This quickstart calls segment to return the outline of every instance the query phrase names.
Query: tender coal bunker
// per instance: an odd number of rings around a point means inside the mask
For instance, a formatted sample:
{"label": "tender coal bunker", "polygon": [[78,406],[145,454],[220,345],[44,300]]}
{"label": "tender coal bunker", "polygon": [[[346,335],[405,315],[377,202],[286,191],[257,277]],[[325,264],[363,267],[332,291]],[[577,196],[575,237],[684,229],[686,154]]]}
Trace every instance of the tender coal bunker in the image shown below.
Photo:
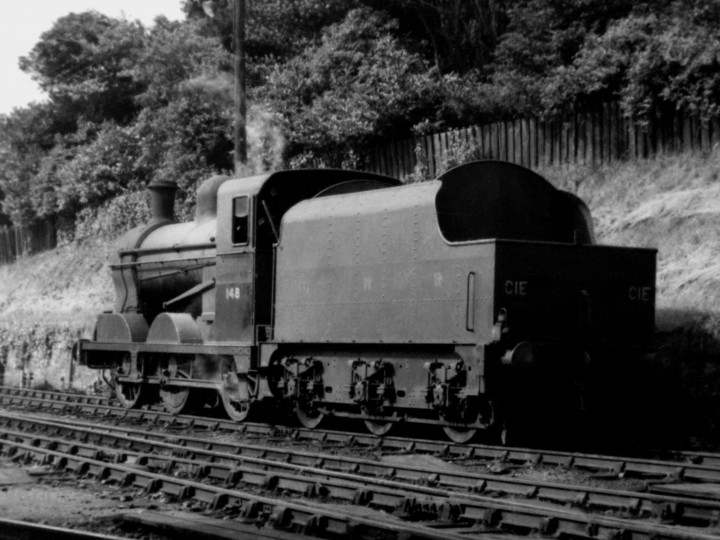
{"label": "tender coal bunker", "polygon": [[496,161],[483,161],[456,167],[438,178],[442,183],[436,199],[439,227],[444,237],[451,242],[458,242],[493,238],[538,241],[593,243],[592,227],[586,207],[577,197],[557,189],[537,174],[520,166]]}

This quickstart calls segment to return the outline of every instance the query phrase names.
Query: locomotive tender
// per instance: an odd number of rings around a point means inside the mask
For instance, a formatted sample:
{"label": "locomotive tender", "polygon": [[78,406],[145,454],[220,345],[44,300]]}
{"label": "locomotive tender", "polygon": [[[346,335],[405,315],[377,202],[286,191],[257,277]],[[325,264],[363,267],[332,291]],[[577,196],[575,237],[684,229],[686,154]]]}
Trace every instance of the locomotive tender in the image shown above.
{"label": "locomotive tender", "polygon": [[484,161],[459,166],[431,182],[408,185],[371,173],[333,170],[284,171],[245,178],[212,177],[199,188],[194,222],[173,222],[174,184],[154,183],[152,221],[124,235],[111,267],[117,300],[114,311],[99,315],[92,340],[79,341],[75,354],[82,365],[110,371],[115,392],[122,405],[131,409],[159,397],[167,410],[176,414],[198,403],[217,402],[233,420],[242,421],[254,410],[293,411],[303,425],[315,428],[326,415],[362,419],[373,434],[383,435],[399,422],[441,426],[454,442],[467,442],[477,433],[499,430],[514,413],[520,390],[533,390],[531,409],[546,402],[566,407],[578,406],[588,375],[606,358],[632,358],[651,349],[654,330],[656,250],[596,245],[589,210],[579,198],[557,189],[529,169],[508,163]]}

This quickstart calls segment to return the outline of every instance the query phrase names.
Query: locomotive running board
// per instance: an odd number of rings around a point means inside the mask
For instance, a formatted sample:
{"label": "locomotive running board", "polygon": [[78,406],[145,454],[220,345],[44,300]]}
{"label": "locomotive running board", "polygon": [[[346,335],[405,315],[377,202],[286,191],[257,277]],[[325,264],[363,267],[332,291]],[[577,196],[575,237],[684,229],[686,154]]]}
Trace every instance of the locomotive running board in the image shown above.
{"label": "locomotive running board", "polygon": [[380,422],[419,424],[468,429],[486,430],[490,428],[490,425],[479,421],[472,423],[458,423],[405,414],[398,416],[378,416],[366,415],[335,410],[327,407],[319,406],[317,411],[328,416],[345,418],[357,420],[366,420]]}
{"label": "locomotive running board", "polygon": [[80,353],[87,351],[117,352],[138,353],[200,354],[215,355],[247,355],[248,349],[253,346],[251,342],[245,343],[221,344],[203,344],[199,343],[187,344],[145,343],[117,343],[82,341],[80,343]]}
{"label": "locomotive running board", "polygon": [[131,383],[156,384],[163,387],[172,387],[216,389],[222,384],[222,381],[216,380],[174,378],[154,376],[141,376],[138,378],[131,376],[119,376],[115,378],[116,382],[122,383],[126,382]]}

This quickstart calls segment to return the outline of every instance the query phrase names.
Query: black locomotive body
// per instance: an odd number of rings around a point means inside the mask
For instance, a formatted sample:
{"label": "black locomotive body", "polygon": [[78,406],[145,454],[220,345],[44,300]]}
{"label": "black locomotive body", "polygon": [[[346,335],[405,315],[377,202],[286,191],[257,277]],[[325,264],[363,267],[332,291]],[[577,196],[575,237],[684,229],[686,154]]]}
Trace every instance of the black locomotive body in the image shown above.
{"label": "black locomotive body", "polygon": [[363,419],[370,431],[381,436],[400,421],[441,426],[455,442],[466,442],[478,431],[500,430],[517,410],[521,393],[529,410],[548,402],[569,409],[579,404],[589,373],[608,358],[633,358],[650,350],[654,331],[655,250],[595,245],[589,210],[577,197],[556,189],[533,172],[513,164],[489,161],[462,165],[431,182],[408,185],[374,174],[331,170],[286,171],[246,179],[209,179],[199,191],[196,220],[182,224],[172,222],[172,187],[155,184],[154,221],[124,236],[117,258],[111,265],[118,299],[114,312],[100,315],[93,339],[78,344],[79,361],[92,368],[110,369],[118,397],[126,407],[135,407],[158,395],[169,411],[178,413],[194,402],[216,399],[233,419],[244,420],[253,409],[293,410],[304,426],[316,427],[325,415]]}

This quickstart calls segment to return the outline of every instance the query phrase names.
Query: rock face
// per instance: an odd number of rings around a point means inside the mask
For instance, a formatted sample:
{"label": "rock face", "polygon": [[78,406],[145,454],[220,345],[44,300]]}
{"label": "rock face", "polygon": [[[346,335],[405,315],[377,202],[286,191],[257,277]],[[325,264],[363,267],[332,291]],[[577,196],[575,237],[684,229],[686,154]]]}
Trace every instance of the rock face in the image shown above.
{"label": "rock face", "polygon": [[0,266],[0,381],[9,386],[44,386],[59,389],[91,390],[99,375],[77,365],[71,368],[70,353],[73,341],[91,334],[97,314],[112,307],[113,291],[109,270],[106,265],[107,253],[112,247],[103,242],[96,241],[83,244],[68,244],[51,251],[23,258],[11,265]]}
{"label": "rock face", "polygon": [[72,364],[70,351],[73,343],[86,332],[86,328],[74,328],[69,325],[38,324],[14,326],[3,324],[0,328],[0,376],[2,384],[15,387],[49,387],[65,390],[69,389],[92,392],[99,388],[98,372]]}

